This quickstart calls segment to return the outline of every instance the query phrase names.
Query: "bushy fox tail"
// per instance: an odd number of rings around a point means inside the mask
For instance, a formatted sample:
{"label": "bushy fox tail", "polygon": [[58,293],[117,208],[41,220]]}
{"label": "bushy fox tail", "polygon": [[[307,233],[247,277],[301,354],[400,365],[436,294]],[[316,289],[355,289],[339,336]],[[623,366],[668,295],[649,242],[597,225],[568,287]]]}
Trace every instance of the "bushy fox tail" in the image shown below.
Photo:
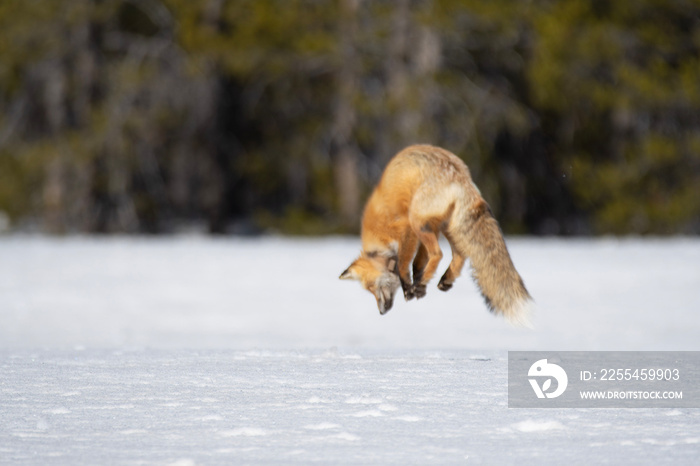
{"label": "bushy fox tail", "polygon": [[503,238],[502,232],[487,203],[480,199],[475,205],[471,206],[463,212],[459,221],[460,234],[454,234],[456,246],[462,254],[470,259],[474,278],[490,310],[496,314],[502,314],[511,324],[528,327],[532,327],[530,320],[532,305],[532,299],[513,264]]}

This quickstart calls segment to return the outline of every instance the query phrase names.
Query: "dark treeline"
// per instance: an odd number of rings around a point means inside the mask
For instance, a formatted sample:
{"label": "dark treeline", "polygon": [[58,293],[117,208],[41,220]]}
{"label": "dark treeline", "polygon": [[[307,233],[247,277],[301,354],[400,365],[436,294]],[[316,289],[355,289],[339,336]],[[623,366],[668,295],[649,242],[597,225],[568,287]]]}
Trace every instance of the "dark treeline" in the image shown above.
{"label": "dark treeline", "polygon": [[362,205],[389,158],[407,144],[428,143],[442,146],[463,157],[506,232],[538,234],[700,233],[700,0],[490,0],[199,0],[3,0],[0,4],[0,217],[9,218],[12,226],[55,232],[168,232],[198,224],[215,233],[271,230],[302,234],[357,231]]}

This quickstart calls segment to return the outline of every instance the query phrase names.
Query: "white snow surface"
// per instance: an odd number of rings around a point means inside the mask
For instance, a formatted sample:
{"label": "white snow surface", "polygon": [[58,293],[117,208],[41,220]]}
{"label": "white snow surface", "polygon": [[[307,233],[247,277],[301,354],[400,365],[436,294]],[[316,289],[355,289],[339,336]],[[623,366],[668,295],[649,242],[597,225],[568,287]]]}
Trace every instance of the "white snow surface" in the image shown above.
{"label": "white snow surface", "polygon": [[[700,240],[691,238],[574,240],[509,238],[507,242],[514,262],[536,302],[535,329],[514,328],[488,312],[467,270],[447,294],[430,285],[425,299],[406,303],[398,297],[391,312],[380,317],[373,297],[356,283],[337,280],[360,250],[359,238],[123,238],[0,236],[0,464],[696,464],[700,454],[700,409],[512,409],[507,407],[507,350],[700,350]],[[448,252],[439,272],[448,265]]]}

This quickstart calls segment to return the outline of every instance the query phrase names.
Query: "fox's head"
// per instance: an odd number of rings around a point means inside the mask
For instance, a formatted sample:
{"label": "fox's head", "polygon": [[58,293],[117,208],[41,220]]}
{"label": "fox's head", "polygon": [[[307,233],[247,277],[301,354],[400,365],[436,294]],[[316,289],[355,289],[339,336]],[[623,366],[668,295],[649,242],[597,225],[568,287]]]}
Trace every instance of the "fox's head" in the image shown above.
{"label": "fox's head", "polygon": [[368,253],[363,252],[360,257],[353,262],[339,277],[341,279],[350,279],[359,280],[364,288],[369,291],[375,296],[380,314],[384,314],[390,310],[393,304],[394,296],[401,283],[397,271],[396,273],[397,261],[396,255],[388,257],[380,254]]}

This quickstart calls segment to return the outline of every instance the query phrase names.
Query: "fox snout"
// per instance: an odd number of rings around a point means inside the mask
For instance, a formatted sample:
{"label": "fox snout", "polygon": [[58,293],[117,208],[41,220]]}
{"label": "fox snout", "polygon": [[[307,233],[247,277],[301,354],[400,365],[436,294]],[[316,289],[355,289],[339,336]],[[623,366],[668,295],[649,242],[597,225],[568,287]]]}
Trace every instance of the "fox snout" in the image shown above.
{"label": "fox snout", "polygon": [[400,287],[400,280],[396,274],[389,272],[385,272],[378,278],[370,290],[375,296],[380,314],[383,315],[391,309],[393,305],[394,297],[398,288]]}
{"label": "fox snout", "polygon": [[379,289],[375,294],[379,311],[382,316],[391,309],[393,305],[394,293],[392,293],[388,290],[383,290]]}
{"label": "fox snout", "polygon": [[383,315],[392,308],[396,291],[400,286],[400,280],[397,274],[392,271],[387,269],[385,263],[379,263],[379,260],[373,260],[363,257],[357,260],[340,275],[339,279],[352,279],[360,281],[364,288],[374,295],[380,315]]}

